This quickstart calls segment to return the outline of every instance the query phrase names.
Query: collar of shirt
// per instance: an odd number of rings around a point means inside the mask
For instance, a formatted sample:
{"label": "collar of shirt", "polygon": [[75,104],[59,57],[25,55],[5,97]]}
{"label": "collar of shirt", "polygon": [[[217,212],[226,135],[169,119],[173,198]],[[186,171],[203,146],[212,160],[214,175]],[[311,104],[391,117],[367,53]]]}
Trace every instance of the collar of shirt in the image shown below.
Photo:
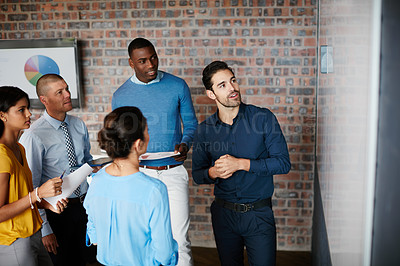
{"label": "collar of shirt", "polygon": [[52,117],[48,114],[46,110],[45,111],[43,115],[43,116],[49,123],[53,128],[57,130],[60,126],[62,122],[66,122],[67,125],[69,125],[69,115],[67,114],[64,120],[65,121],[60,121]]}
{"label": "collar of shirt", "polygon": [[147,83],[145,83],[139,80],[136,76],[136,74],[133,74],[132,78],[131,76],[131,81],[136,84],[143,85],[148,85],[159,82],[162,78],[164,74],[162,71],[158,71],[157,73],[157,77],[153,80]]}
{"label": "collar of shirt", "polygon": [[[237,115],[233,120],[233,124],[231,125],[234,125],[238,119],[240,119],[244,114],[246,108],[246,104],[242,103],[241,103],[239,107],[239,111]],[[218,109],[217,112],[213,114],[210,118],[210,121],[213,125],[217,126],[215,125],[221,124],[219,125],[224,125],[225,123],[220,120],[218,114]]]}

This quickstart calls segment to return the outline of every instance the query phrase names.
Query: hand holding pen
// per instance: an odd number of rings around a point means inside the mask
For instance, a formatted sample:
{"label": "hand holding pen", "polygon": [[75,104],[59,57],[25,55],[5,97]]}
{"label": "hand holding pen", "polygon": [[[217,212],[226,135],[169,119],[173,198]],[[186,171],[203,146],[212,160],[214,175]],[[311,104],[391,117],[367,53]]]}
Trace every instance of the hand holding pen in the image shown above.
{"label": "hand holding pen", "polygon": [[63,181],[62,178],[65,172],[65,170],[61,175],[60,177],[56,177],[51,179],[47,181],[38,188],[38,194],[39,198],[44,198],[56,196],[61,194],[62,192],[62,185]]}
{"label": "hand holding pen", "polygon": [[67,170],[64,170],[60,177],[60,179],[62,179],[66,171]]}
{"label": "hand holding pen", "polygon": [[62,199],[57,202],[57,206],[55,207],[54,207],[45,200],[45,198],[57,196],[62,194],[62,185],[63,181],[62,179],[66,171],[65,169],[60,176],[61,177],[56,177],[51,179],[47,181],[35,190],[35,194],[37,203],[39,208],[49,209],[56,213],[60,213],[67,207],[68,199]]}

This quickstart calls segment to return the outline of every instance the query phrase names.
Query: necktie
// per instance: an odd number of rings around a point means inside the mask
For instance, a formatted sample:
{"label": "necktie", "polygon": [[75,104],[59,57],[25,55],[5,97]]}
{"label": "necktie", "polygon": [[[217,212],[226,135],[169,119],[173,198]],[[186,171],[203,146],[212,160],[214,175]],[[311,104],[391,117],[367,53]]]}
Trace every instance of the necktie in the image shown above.
{"label": "necktie", "polygon": [[[69,162],[69,166],[70,168],[76,166],[77,164],[76,154],[75,151],[72,139],[69,132],[67,125],[65,122],[62,122],[60,126],[64,133],[65,137],[65,142],[68,158]],[[80,186],[78,186],[76,190],[74,192],[75,195],[79,197],[80,195]],[[71,168],[70,172],[74,171]]]}

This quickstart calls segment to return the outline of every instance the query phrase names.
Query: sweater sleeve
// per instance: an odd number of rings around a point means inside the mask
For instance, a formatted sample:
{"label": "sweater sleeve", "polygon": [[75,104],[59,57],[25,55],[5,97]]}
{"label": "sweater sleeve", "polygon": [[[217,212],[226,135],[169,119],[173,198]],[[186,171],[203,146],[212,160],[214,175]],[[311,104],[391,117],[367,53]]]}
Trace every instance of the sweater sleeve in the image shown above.
{"label": "sweater sleeve", "polygon": [[189,149],[191,145],[193,140],[194,132],[196,131],[198,124],[197,118],[196,118],[194,109],[190,92],[190,90],[187,84],[183,80],[183,94],[180,99],[180,113],[183,124],[183,130],[182,143],[186,143]]}

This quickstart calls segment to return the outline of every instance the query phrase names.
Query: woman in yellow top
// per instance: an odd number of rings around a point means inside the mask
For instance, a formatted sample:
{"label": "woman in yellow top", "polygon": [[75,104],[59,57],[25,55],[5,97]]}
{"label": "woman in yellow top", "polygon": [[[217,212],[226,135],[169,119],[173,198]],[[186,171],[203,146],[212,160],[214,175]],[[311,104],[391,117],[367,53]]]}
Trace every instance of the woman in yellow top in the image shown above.
{"label": "woman in yellow top", "polygon": [[31,114],[29,110],[30,105],[28,95],[19,88],[4,86],[0,88],[0,265],[52,265],[50,258],[42,243],[40,232],[42,221],[38,211],[38,207],[51,209],[58,214],[65,208],[67,201],[63,200],[57,203],[57,209],[55,209],[46,201],[41,198],[56,196],[61,194],[61,190],[62,180],[58,177],[50,180],[34,190],[32,183],[32,175],[27,163],[24,149],[22,145],[18,143],[18,138],[21,130],[26,129],[30,127],[30,118]]}

